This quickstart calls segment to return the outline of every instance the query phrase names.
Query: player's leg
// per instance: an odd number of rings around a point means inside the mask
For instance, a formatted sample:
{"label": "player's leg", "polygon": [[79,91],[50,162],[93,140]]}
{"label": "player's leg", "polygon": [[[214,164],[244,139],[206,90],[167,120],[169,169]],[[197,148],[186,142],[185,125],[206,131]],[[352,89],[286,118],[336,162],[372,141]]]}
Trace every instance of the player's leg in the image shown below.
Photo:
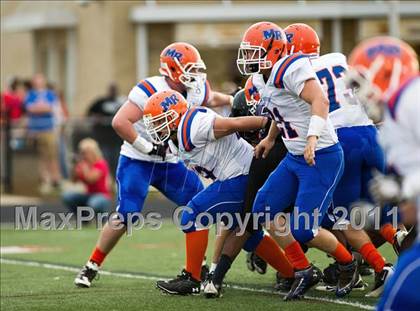
{"label": "player's leg", "polygon": [[218,263],[222,254],[223,247],[228,237],[232,232],[232,231],[228,229],[223,227],[223,225],[220,225],[221,227],[219,231],[221,231],[216,234],[216,236],[212,258],[212,260],[209,272],[211,274],[215,272]]}
{"label": "player's leg", "polygon": [[180,206],[186,206],[191,199],[203,189],[203,185],[198,175],[193,171],[186,168],[186,166],[181,162],[176,163],[162,163],[156,164],[157,168],[155,168],[154,178],[151,182],[153,186],[154,186],[160,191],[170,200]]}
{"label": "player's leg", "polygon": [[[352,204],[361,199],[369,199],[367,195],[365,178],[366,174],[371,174],[371,170],[375,168],[382,171],[384,167],[384,161],[382,152],[376,142],[376,132],[372,132],[370,127],[362,126],[364,127],[355,127],[338,129],[337,133],[344,152],[345,166],[343,175],[334,193],[334,203],[337,208],[344,207],[347,211],[347,220],[342,231],[348,242],[352,248],[358,251],[362,257],[375,271],[378,280],[384,280],[391,270],[390,266],[385,264],[385,261],[364,230],[356,230],[352,227],[353,223],[350,219]],[[383,287],[383,281],[381,284],[377,283],[372,294],[378,295]]]}
{"label": "player's leg", "polygon": [[[274,146],[265,159],[258,159],[254,158],[251,164],[249,174],[248,182],[245,197],[244,208],[242,222],[246,224],[247,229],[241,234],[239,234],[240,230],[238,229],[235,233],[228,236],[224,244],[222,254],[230,259],[225,258],[224,261],[233,262],[243,247],[246,242],[253,233],[258,230],[259,224],[254,224],[252,214],[252,209],[257,192],[264,184],[271,172],[273,172],[283,158],[287,151],[282,141],[278,141]],[[217,279],[222,281],[227,271],[226,266],[222,269],[219,269],[217,273]],[[231,266],[227,262],[226,265]]]}
{"label": "player's leg", "polygon": [[[148,192],[149,182],[151,178],[153,163],[149,162],[135,160],[121,155],[117,171],[118,195],[118,204],[117,211],[122,217],[111,217],[102,229],[95,247],[87,263],[83,268],[74,281],[77,286],[82,287],[90,287],[92,281],[96,275],[99,269],[106,257],[117,243],[121,237],[126,231],[126,225],[130,217],[129,215],[141,211],[143,204]],[[130,220],[135,221],[135,219]]]}
{"label": "player's leg", "polygon": [[[306,257],[299,243],[296,241],[291,233],[288,217],[281,217],[281,213],[288,207],[294,203],[298,188],[298,179],[291,169],[290,165],[292,161],[293,156],[289,154],[286,157],[269,177],[263,187],[259,190],[253,206],[253,211],[254,215],[262,214],[263,215],[269,215],[269,223],[266,227],[272,237],[285,252],[285,254],[295,271],[295,280],[289,293],[286,297],[287,300],[300,298],[309,288],[319,282],[320,276],[318,269],[312,266]],[[259,221],[264,222],[265,218]]]}
{"label": "player's leg", "polygon": [[[295,210],[291,218],[291,224],[293,235],[300,243],[306,243],[311,246],[315,247],[328,253],[338,261],[340,273],[339,280],[336,291],[336,296],[343,296],[349,293],[358,279],[357,262],[343,244],[340,243],[332,233],[319,227],[331,203],[334,191],[341,177],[344,167],[344,162],[342,150],[340,144],[336,145],[316,151],[316,165],[311,167],[307,165],[302,156],[293,158],[293,168],[299,179],[299,189],[297,197]],[[318,212],[318,215],[313,213]]]}
{"label": "player's leg", "polygon": [[[262,158],[258,159],[254,158],[251,164],[249,175],[249,181],[245,199],[244,216],[247,213],[251,213],[253,204],[258,191],[264,184],[271,172],[273,172],[287,153],[287,150],[281,138],[279,138],[268,154],[266,158]],[[268,264],[260,257],[254,253],[251,252],[247,254],[247,266],[249,270],[259,272],[260,274],[264,274]],[[251,218],[247,226],[251,229],[247,230],[252,233],[253,222]],[[246,239],[242,239],[242,245],[245,243]],[[237,256],[232,254],[231,259]],[[237,248],[238,253],[241,248]]]}
{"label": "player's leg", "polygon": [[157,281],[158,288],[170,294],[188,294],[199,293],[200,289],[201,270],[201,266],[207,246],[208,240],[208,226],[220,219],[222,212],[225,216],[237,214],[237,216],[231,216],[232,223],[229,221],[225,222],[227,227],[231,229],[233,225],[234,217],[238,217],[243,207],[243,200],[247,182],[248,176],[242,175],[234,178],[222,181],[216,181],[192,198],[182,213],[180,225],[185,234],[186,242],[186,265],[180,276],[170,281]]}

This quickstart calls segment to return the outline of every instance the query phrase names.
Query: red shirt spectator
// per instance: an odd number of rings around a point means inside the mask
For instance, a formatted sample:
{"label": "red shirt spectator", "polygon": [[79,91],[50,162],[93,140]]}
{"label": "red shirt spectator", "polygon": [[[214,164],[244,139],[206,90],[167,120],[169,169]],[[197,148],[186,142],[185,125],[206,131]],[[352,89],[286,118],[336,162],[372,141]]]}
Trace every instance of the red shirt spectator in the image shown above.
{"label": "red shirt spectator", "polygon": [[[110,183],[109,168],[107,163],[104,159],[100,159],[91,165],[85,162],[81,162],[77,164],[76,168],[76,172],[77,176],[86,186],[88,194],[103,193],[107,198],[111,198]],[[98,175],[97,179],[93,182],[89,182],[89,181],[85,175],[87,170],[90,171],[96,171]]]}
{"label": "red shirt spectator", "polygon": [[2,111],[4,108],[4,114],[6,114],[10,121],[14,121],[18,120],[22,117],[23,113],[23,103],[24,93],[23,84],[17,79],[13,79],[10,84],[9,89],[2,93],[1,96],[2,106],[1,104]]}

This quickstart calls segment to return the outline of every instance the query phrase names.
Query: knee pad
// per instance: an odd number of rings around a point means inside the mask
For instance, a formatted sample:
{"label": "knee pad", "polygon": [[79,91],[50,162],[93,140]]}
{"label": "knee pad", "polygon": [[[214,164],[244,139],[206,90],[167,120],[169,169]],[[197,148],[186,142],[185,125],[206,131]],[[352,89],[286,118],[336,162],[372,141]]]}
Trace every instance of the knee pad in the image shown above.
{"label": "knee pad", "polygon": [[260,231],[255,232],[246,242],[243,247],[244,250],[248,252],[253,252],[257,247],[259,243],[260,243],[264,236],[264,232],[262,230],[258,230]]}

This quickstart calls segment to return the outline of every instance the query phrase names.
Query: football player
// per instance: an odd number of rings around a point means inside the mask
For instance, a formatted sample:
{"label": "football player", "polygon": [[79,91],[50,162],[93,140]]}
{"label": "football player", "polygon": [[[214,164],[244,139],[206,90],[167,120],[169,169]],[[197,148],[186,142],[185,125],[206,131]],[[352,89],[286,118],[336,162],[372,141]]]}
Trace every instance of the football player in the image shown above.
{"label": "football player", "polygon": [[[386,264],[382,256],[376,248],[365,231],[353,228],[349,219],[352,204],[361,199],[372,201],[368,193],[368,183],[371,178],[374,169],[384,172],[385,168],[385,162],[383,152],[377,141],[377,130],[359,102],[354,97],[352,91],[345,85],[344,76],[348,68],[346,57],[340,53],[331,53],[320,56],[320,42],[316,31],[308,25],[301,23],[295,23],[286,27],[285,32],[288,42],[288,54],[297,53],[308,55],[311,64],[329,100],[329,117],[337,132],[338,138],[344,152],[344,174],[338,183],[333,195],[333,205],[328,216],[321,225],[329,229],[344,227],[341,231],[350,245],[361,254],[363,258],[375,270],[375,283],[373,289],[367,296],[372,297],[379,297],[383,290],[385,281],[393,273],[392,264]],[[333,210],[338,207],[344,207],[348,210],[345,223],[335,226],[335,214]],[[337,215],[337,219],[341,218]]]}
{"label": "football player", "polygon": [[[244,197],[248,180],[248,174],[253,155],[253,147],[237,135],[236,131],[245,131],[263,128],[268,120],[264,117],[253,117],[231,118],[221,117],[211,109],[200,107],[187,108],[187,103],[180,93],[170,90],[154,94],[148,101],[144,109],[144,121],[147,128],[147,132],[155,142],[165,142],[171,138],[173,147],[185,164],[207,178],[211,178],[215,181],[190,200],[182,214],[180,223],[185,234],[186,240],[186,267],[177,278],[169,281],[157,281],[157,287],[166,293],[182,295],[200,293],[200,278],[201,264],[207,247],[209,227],[219,217],[223,217],[225,221],[225,228],[234,229],[238,223],[238,218],[243,210]],[[275,241],[260,230],[249,238],[244,248],[249,251],[254,251],[275,267],[277,262],[287,262],[286,257]],[[288,265],[289,274],[293,274],[293,267]],[[226,220],[227,215],[232,216]]]}
{"label": "football player", "polygon": [[144,124],[142,119],[144,106],[149,97],[158,92],[171,89],[179,91],[185,95],[190,105],[194,104],[212,106],[231,105],[232,97],[219,93],[211,91],[206,76],[202,71],[206,68],[197,49],[188,43],[178,42],[165,47],[160,56],[160,76],[155,76],[144,79],[132,88],[127,101],[116,114],[111,125],[124,141],[121,150],[116,176],[118,187],[118,205],[116,210],[123,218],[111,218],[112,225],[108,222],[103,228],[96,246],[87,262],[73,282],[79,287],[90,287],[92,282],[105,258],[126,231],[127,222],[134,213],[141,212],[150,184],[162,192],[166,197],[180,206],[185,205],[192,197],[203,189],[202,183],[194,172],[187,169],[179,159],[168,151],[167,145],[153,143],[146,133]]}
{"label": "football player", "polygon": [[[328,117],[329,102],[326,98],[308,58],[300,54],[287,55],[287,44],[284,32],[279,26],[269,22],[260,22],[251,26],[245,33],[240,46],[237,64],[241,73],[247,75],[259,74],[263,79],[264,86],[259,90],[264,111],[273,120],[268,135],[257,146],[255,152],[257,157],[266,157],[273,146],[278,135],[280,134],[289,152],[258,192],[253,207],[253,214],[269,213],[271,222],[267,229],[285,251],[293,266],[299,269],[295,274],[295,280],[286,300],[300,298],[310,287],[319,282],[320,278],[304,254],[299,242],[322,250],[334,257],[339,263],[340,274],[335,294],[340,297],[347,295],[352,289],[358,277],[357,262],[350,252],[338,241],[332,233],[319,227],[331,202],[333,192],[343,172],[343,153],[332,124]],[[293,214],[289,220],[277,216],[293,203],[295,207]],[[292,234],[284,234],[289,228]]]}
{"label": "football player", "polygon": [[[403,220],[407,219],[414,223],[416,217],[413,209],[409,209],[417,205],[417,224],[420,224],[420,116],[420,103],[419,99],[420,89],[419,64],[415,51],[406,43],[396,38],[390,37],[376,37],[362,41],[352,52],[349,58],[349,64],[352,68],[347,75],[348,85],[356,88],[356,94],[365,107],[371,118],[378,121],[383,120],[383,125],[380,130],[380,142],[385,152],[388,164],[399,174],[399,178],[379,174],[371,181],[371,192],[376,201],[383,203],[399,201],[402,209]],[[420,298],[418,292],[418,286],[420,279],[420,235],[415,244],[409,249],[404,251],[399,258],[395,271],[387,283],[378,306],[378,310],[416,310],[420,304]]]}
{"label": "football player", "polygon": [[[282,137],[278,137],[274,146],[265,159],[261,159],[253,158],[250,169],[243,213],[244,218],[252,212],[252,208],[257,192],[263,185],[269,175],[277,166],[284,157],[287,151],[281,138]],[[228,236],[224,244],[221,257],[221,263],[216,268],[213,275],[210,275],[210,281],[204,289],[204,293],[207,298],[214,298],[219,296],[222,282],[231,265],[247,240],[257,228],[254,224],[252,218],[250,218],[245,232],[241,235],[234,232]],[[260,96],[258,90],[252,81],[252,77],[248,77],[244,89],[240,91],[235,95],[232,108],[232,117],[251,116],[257,113]],[[250,252],[247,256],[247,266],[252,271],[256,270],[261,274],[265,273],[267,265],[263,258],[260,258],[257,254]],[[281,277],[282,283],[278,284],[278,288],[284,291],[289,291],[294,278],[294,274],[288,274],[282,267],[283,263],[278,262],[277,275]],[[268,131],[270,125],[268,123],[264,130],[258,131],[239,132],[240,135],[252,145],[256,146],[261,139]]]}

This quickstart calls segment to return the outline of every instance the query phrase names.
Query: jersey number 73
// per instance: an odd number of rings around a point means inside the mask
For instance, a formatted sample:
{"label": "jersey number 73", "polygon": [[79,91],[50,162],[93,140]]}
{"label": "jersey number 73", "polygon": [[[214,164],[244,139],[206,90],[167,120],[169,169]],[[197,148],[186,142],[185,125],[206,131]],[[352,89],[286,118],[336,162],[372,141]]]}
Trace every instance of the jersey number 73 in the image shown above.
{"label": "jersey number 73", "polygon": [[342,77],[342,74],[345,70],[345,68],[339,65],[329,68],[325,68],[316,72],[318,78],[321,84],[325,84],[326,83],[328,89],[327,94],[328,92],[328,97],[330,104],[330,108],[329,112],[331,112],[339,108],[341,104],[337,101],[335,88],[334,77],[337,79]]}

